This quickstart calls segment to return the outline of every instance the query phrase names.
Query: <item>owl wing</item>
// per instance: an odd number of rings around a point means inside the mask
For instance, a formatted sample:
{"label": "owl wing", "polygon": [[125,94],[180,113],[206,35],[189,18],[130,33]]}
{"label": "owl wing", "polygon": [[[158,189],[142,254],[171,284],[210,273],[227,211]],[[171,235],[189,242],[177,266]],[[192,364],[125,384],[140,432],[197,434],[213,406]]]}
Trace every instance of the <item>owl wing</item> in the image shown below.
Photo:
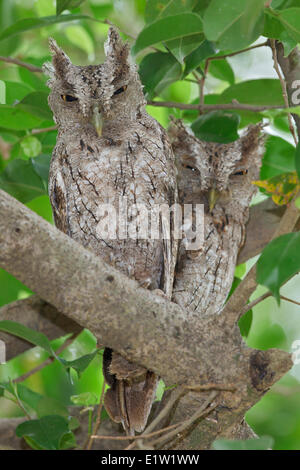
{"label": "owl wing", "polygon": [[59,164],[59,148],[55,148],[53,153],[50,167],[49,178],[48,190],[55,224],[58,229],[67,234],[70,235],[67,208],[67,192],[63,176],[60,169]]}

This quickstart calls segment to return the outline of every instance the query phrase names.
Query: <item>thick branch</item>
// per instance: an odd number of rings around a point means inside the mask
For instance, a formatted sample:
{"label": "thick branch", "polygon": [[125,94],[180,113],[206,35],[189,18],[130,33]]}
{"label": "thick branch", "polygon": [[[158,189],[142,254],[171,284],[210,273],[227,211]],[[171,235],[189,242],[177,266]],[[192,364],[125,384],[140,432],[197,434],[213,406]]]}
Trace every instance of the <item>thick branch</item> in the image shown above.
{"label": "thick branch", "polygon": [[[1,244],[0,265],[23,282],[45,300],[79,324],[90,329],[98,339],[100,343],[111,347],[129,358],[154,370],[174,383],[186,379],[189,373],[184,366],[189,363],[199,374],[201,368],[199,359],[202,355],[196,344],[192,352],[188,348],[189,340],[194,336],[192,328],[187,327],[185,313],[176,305],[139,287],[135,281],[130,280],[62,233],[3,191],[0,191],[0,240]],[[189,319],[193,324],[193,315]]]}

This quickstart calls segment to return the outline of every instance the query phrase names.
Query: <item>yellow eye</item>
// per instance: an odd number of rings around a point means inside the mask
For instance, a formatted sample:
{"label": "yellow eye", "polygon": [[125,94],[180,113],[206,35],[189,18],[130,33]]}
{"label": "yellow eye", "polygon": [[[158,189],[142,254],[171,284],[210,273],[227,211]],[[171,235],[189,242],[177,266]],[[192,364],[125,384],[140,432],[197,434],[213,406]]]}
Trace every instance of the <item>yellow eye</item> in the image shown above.
{"label": "yellow eye", "polygon": [[70,95],[64,94],[65,95],[61,95],[61,97],[65,102],[69,102],[76,101],[79,99],[75,97]]}

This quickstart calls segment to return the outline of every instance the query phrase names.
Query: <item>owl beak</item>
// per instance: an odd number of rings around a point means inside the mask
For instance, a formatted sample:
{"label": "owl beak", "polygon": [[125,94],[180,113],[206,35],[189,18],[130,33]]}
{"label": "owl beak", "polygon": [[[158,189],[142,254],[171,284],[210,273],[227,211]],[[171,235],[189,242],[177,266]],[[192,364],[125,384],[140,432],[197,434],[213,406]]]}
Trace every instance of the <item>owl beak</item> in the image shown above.
{"label": "owl beak", "polygon": [[100,138],[102,134],[102,132],[103,121],[102,116],[99,107],[100,106],[95,105],[93,109],[92,119],[92,123],[95,128],[97,133]]}
{"label": "owl beak", "polygon": [[208,194],[208,197],[209,207],[210,213],[214,208],[216,203],[219,198],[220,194],[214,187],[212,188],[211,188]]}

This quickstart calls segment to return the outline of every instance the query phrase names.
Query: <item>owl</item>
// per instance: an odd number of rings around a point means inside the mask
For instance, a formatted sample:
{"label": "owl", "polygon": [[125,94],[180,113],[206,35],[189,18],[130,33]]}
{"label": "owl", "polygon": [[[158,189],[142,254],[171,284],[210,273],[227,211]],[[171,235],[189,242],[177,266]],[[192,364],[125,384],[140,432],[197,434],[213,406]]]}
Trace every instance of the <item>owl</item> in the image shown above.
{"label": "owl", "polygon": [[[150,237],[141,230],[137,220],[161,204],[173,205],[177,197],[176,167],[173,153],[165,130],[145,110],[146,103],[136,65],[131,61],[128,44],[124,44],[115,28],[110,28],[105,46],[106,60],[101,65],[78,66],[72,64],[69,58],[54,40],[50,38],[50,50],[52,54],[52,63],[45,64],[44,69],[50,78],[48,84],[50,89],[49,104],[58,127],[57,141],[52,155],[49,177],[49,194],[56,226],[73,239],[146,288],[163,292],[166,297],[171,297],[176,259],[177,242],[173,237]],[[150,411],[158,379],[155,373],[130,362],[107,347],[104,352],[103,367],[105,378],[110,387],[105,395],[104,404],[109,415],[116,422],[122,423],[127,433],[143,430]]]}
{"label": "owl", "polygon": [[[178,182],[179,200],[182,205],[193,204],[202,205],[202,240],[197,249],[189,249],[186,243],[188,237],[184,234],[179,246],[177,267],[173,291],[173,301],[185,308],[196,312],[201,316],[216,314],[222,309],[232,285],[238,253],[245,239],[245,226],[248,219],[250,202],[256,190],[252,182],[258,179],[264,147],[264,138],[261,134],[262,124],[248,127],[241,138],[231,143],[221,144],[201,141],[180,121],[173,120],[169,130],[169,134],[178,167]],[[195,213],[191,223],[195,225]]]}

